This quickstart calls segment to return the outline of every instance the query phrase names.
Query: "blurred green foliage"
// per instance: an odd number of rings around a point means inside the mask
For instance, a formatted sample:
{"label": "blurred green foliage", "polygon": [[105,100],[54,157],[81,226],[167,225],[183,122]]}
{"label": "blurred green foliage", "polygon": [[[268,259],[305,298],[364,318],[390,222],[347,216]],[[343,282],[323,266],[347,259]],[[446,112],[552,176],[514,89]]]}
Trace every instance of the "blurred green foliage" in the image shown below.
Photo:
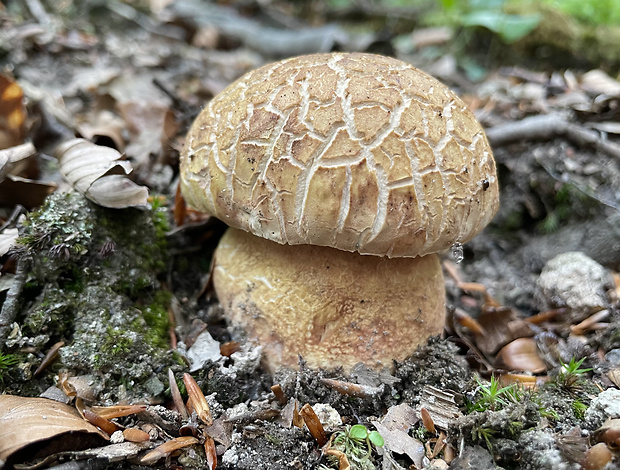
{"label": "blurred green foliage", "polygon": [[559,10],[581,22],[592,25],[616,25],[620,24],[620,1],[616,0],[544,0],[545,3]]}

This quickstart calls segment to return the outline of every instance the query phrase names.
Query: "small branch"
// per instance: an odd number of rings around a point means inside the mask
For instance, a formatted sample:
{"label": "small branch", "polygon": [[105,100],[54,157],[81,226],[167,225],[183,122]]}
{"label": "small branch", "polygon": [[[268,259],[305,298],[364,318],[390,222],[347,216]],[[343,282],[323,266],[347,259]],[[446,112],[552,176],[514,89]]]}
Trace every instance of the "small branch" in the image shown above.
{"label": "small branch", "polygon": [[548,114],[528,117],[520,121],[501,124],[485,130],[491,146],[498,147],[513,142],[527,140],[549,140],[558,136],[562,136],[580,146],[588,145],[592,146],[597,150],[616,158],[620,159],[620,145],[605,138],[595,130],[587,129],[577,124],[572,123],[559,114]]}
{"label": "small branch", "polygon": [[17,315],[20,295],[26,282],[30,266],[30,260],[29,256],[25,255],[20,257],[17,263],[16,273],[11,286],[7,293],[5,300],[0,311],[0,352],[5,349],[6,341],[11,325],[14,321]]}

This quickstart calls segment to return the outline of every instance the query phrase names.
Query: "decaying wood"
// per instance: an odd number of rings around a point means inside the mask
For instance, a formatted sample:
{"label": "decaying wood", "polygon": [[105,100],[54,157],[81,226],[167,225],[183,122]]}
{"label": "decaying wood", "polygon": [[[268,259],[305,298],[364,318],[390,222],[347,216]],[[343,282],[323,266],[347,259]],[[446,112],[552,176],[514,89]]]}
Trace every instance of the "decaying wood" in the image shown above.
{"label": "decaying wood", "polygon": [[517,141],[542,140],[549,140],[561,136],[580,146],[590,146],[613,157],[620,159],[620,145],[604,138],[601,134],[595,130],[585,128],[578,124],[570,122],[567,118],[559,114],[547,114],[528,117],[520,121],[501,124],[485,130],[491,146],[498,147]]}
{"label": "decaying wood", "polygon": [[451,424],[457,419],[462,416],[462,414],[457,403],[459,396],[455,393],[451,391],[439,389],[431,386],[427,386],[422,390],[421,407],[426,409],[435,426],[443,429],[448,430]]}

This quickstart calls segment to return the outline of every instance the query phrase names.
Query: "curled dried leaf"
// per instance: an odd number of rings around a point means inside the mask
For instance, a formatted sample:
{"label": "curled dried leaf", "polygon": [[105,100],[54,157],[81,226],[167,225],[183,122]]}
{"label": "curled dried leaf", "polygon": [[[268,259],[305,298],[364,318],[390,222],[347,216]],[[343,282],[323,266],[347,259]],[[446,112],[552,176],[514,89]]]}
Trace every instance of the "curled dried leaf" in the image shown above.
{"label": "curled dried leaf", "polygon": [[83,139],[72,139],[58,146],[55,153],[60,163],[60,172],[69,183],[93,202],[104,207],[120,208],[147,206],[148,190],[145,186],[139,186],[125,176],[131,172],[132,168],[129,162],[121,160],[122,155],[114,149],[94,144]]}
{"label": "curled dried leaf", "polygon": [[94,426],[84,420],[73,407],[66,404],[43,398],[29,398],[10,395],[0,395],[0,460],[6,462],[15,454],[31,444],[63,436],[63,439],[74,439],[77,447],[81,436],[87,434],[92,437],[92,445],[99,445],[108,437]]}
{"label": "curled dried leaf", "polygon": [[339,470],[350,470],[351,467],[347,457],[346,454],[341,451],[334,449],[328,449],[323,452],[327,455],[329,455],[333,456],[337,458],[339,462]]}
{"label": "curled dried leaf", "polygon": [[535,373],[545,371],[547,367],[543,361],[539,358],[536,342],[533,338],[519,338],[504,346],[498,353],[496,362],[510,370],[519,371],[529,371]]}

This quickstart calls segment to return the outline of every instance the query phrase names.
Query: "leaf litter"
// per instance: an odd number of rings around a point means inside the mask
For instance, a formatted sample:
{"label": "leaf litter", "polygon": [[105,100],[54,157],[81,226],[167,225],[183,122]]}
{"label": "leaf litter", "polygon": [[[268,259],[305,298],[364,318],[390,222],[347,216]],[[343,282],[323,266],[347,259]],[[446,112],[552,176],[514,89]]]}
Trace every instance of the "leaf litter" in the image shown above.
{"label": "leaf litter", "polygon": [[[536,294],[536,278],[557,251],[582,250],[618,278],[620,259],[615,250],[620,174],[617,131],[618,80],[603,69],[544,73],[511,66],[489,74],[485,82],[475,86],[462,78],[454,60],[430,62],[422,55],[410,59],[437,71],[452,84],[456,84],[489,131],[503,176],[503,208],[491,231],[463,248],[457,279],[446,278],[451,313],[444,340],[435,340],[388,374],[359,373],[350,377],[306,369],[272,378],[261,371],[258,354],[227,328],[203,274],[208,271],[208,253],[222,228],[214,221],[200,221],[175,200],[178,227],[170,238],[175,266],[161,277],[177,298],[177,323],[171,334],[180,343],[191,339],[189,323],[197,316],[221,346],[235,339],[235,351],[204,362],[194,374],[193,397],[186,407],[180,390],[173,406],[160,385],[152,377],[152,405],[136,405],[137,415],[85,406],[92,413],[99,411],[125,433],[152,437],[148,442],[111,444],[73,459],[102,456],[105,449],[127,445],[115,458],[121,461],[145,455],[147,446],[165,445],[151,458],[168,463],[192,457],[187,466],[238,468],[316,468],[322,463],[320,445],[305,429],[271,421],[286,414],[285,422],[304,426],[298,411],[324,402],[338,410],[345,426],[360,423],[383,429],[385,450],[374,449],[371,457],[385,468],[421,467],[431,458],[454,464],[475,452],[502,465],[514,465],[509,449],[531,456],[531,468],[536,468],[532,436],[546,436],[551,450],[561,452],[569,462],[603,461],[600,439],[615,453],[614,426],[586,422],[579,414],[603,388],[618,386],[618,281],[605,309],[590,313],[577,324],[572,307],[543,304]],[[61,172],[71,186],[105,207],[145,207],[150,187],[173,198],[176,161],[187,123],[204,102],[243,73],[283,53],[294,55],[316,41],[328,49],[330,45],[371,44],[334,24],[304,28],[305,41],[279,41],[278,49],[269,49],[275,38],[299,36],[299,30],[267,26],[231,6],[210,5],[215,14],[186,15],[193,2],[178,2],[167,8],[111,2],[102,8],[123,28],[90,28],[91,13],[86,5],[75,6],[81,14],[69,19],[66,12],[33,0],[23,14],[31,23],[15,22],[1,34],[11,34],[13,47],[7,53],[17,79],[3,76],[1,107],[0,171],[6,173],[1,192],[3,233],[2,279],[10,279],[16,268],[11,252],[25,249],[18,239],[22,222],[11,216],[17,204],[36,209],[57,186],[66,191],[66,183],[46,178]],[[10,327],[11,354],[41,358],[60,337],[42,341],[25,334],[21,318]],[[464,402],[478,400],[482,391],[488,394],[494,379],[504,395],[520,387],[530,390],[519,404],[500,396],[503,406],[463,416]],[[574,388],[562,389],[557,379],[572,357],[586,361]],[[36,395],[52,384],[56,371],[48,366],[27,393]],[[109,401],[111,391],[86,380],[94,403],[123,406]],[[46,157],[60,144],[60,164]],[[517,414],[523,428],[505,430]],[[13,370],[15,384],[29,383]],[[280,385],[281,397],[273,396],[272,384]],[[41,233],[33,245],[44,244],[46,233]],[[154,85],[153,78],[166,85],[166,92]],[[213,424],[206,427],[207,412],[212,413]],[[189,409],[186,418],[172,410]],[[342,467],[349,458],[337,455]],[[92,140],[68,140],[78,135]],[[84,371],[72,370],[78,380]],[[274,14],[264,4],[264,15]],[[130,389],[124,397],[133,402]]]}

